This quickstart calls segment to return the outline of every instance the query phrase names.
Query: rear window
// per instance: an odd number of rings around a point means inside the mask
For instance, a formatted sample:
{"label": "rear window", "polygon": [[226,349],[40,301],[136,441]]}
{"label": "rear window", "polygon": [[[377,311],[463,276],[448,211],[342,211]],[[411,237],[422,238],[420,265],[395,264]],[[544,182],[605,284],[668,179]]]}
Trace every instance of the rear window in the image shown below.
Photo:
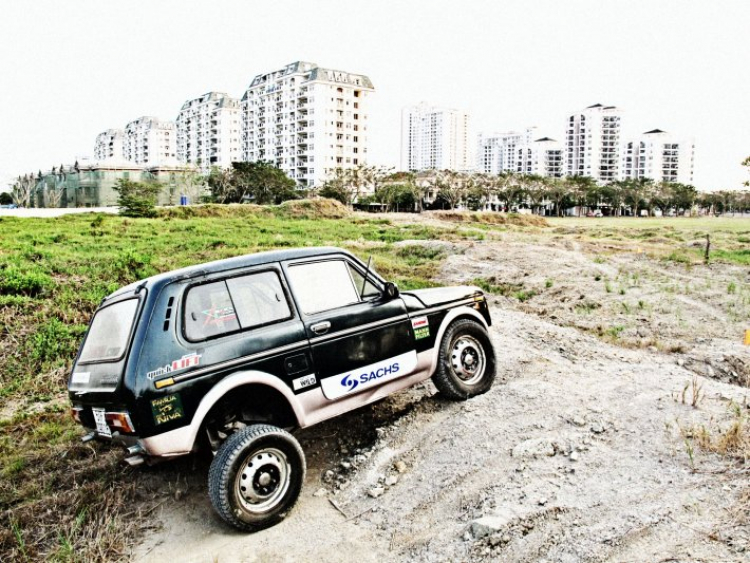
{"label": "rear window", "polygon": [[95,314],[78,362],[100,362],[117,360],[122,357],[128,344],[138,304],[138,299],[131,299],[119,302],[101,309]]}
{"label": "rear window", "polygon": [[277,272],[266,271],[192,287],[188,292],[185,302],[184,326],[187,340],[198,341],[221,335],[288,319],[293,316]]}
{"label": "rear window", "polygon": [[225,281],[221,281],[198,286],[191,289],[188,293],[185,304],[185,335],[190,341],[203,340],[218,335],[239,330],[239,322]]}

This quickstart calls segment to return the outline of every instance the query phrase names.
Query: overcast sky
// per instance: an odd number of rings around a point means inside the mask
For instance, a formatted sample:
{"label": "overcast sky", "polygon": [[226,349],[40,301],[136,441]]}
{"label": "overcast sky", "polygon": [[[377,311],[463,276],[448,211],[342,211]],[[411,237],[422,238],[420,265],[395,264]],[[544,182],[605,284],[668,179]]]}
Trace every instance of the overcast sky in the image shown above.
{"label": "overcast sky", "polygon": [[215,89],[240,98],[254,76],[302,59],[327,67],[369,75],[376,88],[370,122],[370,163],[398,166],[401,107],[423,101],[469,111],[473,131],[503,131],[537,125],[540,134],[562,139],[567,115],[597,102],[622,108],[626,134],[658,128],[696,141],[695,185],[701,189],[739,189],[750,175],[739,163],[750,154],[750,1],[629,0],[415,1],[398,0],[286,1],[131,0],[127,2],[4,0],[0,6],[0,190],[17,174],[73,162],[78,155],[92,155],[96,135],[107,128],[120,128],[142,114],[174,119],[184,101]]}

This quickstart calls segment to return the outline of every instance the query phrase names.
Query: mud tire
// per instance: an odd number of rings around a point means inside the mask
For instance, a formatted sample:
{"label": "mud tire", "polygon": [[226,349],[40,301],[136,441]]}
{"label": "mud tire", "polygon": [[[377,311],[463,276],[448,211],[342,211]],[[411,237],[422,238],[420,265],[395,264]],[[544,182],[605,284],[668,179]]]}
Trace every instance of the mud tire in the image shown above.
{"label": "mud tire", "polygon": [[232,434],[220,447],[211,464],[208,481],[209,496],[215,510],[227,523],[242,531],[251,532],[271,526],[285,518],[298,499],[304,480],[306,468],[304,454],[297,440],[289,433],[274,426],[262,424],[254,424]]}
{"label": "mud tire", "polygon": [[491,387],[496,375],[496,366],[494,350],[486,329],[479,323],[470,319],[459,319],[450,325],[442,338],[436,371],[432,378],[435,385],[442,395],[449,399],[460,401],[487,392]]}

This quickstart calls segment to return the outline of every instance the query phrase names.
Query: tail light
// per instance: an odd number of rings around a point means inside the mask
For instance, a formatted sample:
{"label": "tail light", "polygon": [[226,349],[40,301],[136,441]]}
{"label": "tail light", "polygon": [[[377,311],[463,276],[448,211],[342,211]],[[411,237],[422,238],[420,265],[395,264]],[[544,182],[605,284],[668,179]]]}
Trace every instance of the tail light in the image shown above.
{"label": "tail light", "polygon": [[81,415],[81,413],[83,409],[80,407],[72,407],[71,410],[71,415],[75,421],[79,424],[82,424]]}
{"label": "tail light", "polygon": [[114,430],[119,430],[126,433],[134,433],[135,429],[127,412],[108,412],[104,414],[108,426]]}

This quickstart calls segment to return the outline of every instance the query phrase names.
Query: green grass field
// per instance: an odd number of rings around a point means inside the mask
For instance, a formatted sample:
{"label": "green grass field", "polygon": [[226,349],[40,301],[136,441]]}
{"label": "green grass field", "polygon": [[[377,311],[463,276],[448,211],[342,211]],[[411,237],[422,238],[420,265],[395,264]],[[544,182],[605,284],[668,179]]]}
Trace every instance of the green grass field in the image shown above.
{"label": "green grass field", "polygon": [[[102,298],[121,286],[153,274],[188,265],[275,248],[328,245],[343,246],[365,260],[371,255],[378,273],[407,289],[432,285],[445,254],[418,245],[394,246],[404,240],[481,240],[496,230],[526,231],[522,220],[515,226],[487,224],[481,216],[426,222],[393,221],[376,216],[351,215],[335,205],[300,202],[271,209],[249,206],[175,209],[156,219],[129,219],[106,215],[70,215],[54,219],[0,218],[0,517],[0,560],[113,560],[125,556],[131,520],[137,520],[131,500],[137,495],[129,469],[120,463],[120,453],[99,445],[80,445],[81,430],[72,423],[65,394],[68,371],[93,311]],[[742,264],[750,262],[750,219],[580,219],[570,218],[531,223],[527,233],[538,240],[554,236],[650,245],[666,255],[679,251],[690,260],[700,260],[700,250],[684,250],[685,243],[711,233],[716,259]]]}

